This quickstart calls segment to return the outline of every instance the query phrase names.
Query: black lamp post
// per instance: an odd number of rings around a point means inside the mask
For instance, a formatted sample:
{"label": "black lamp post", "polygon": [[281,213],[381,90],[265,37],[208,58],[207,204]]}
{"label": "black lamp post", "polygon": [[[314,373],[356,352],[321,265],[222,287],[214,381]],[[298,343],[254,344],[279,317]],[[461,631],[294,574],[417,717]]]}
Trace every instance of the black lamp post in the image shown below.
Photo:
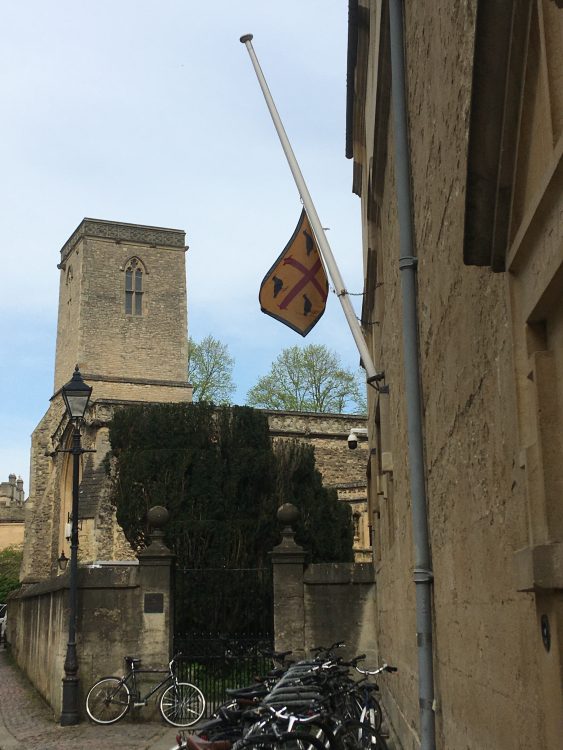
{"label": "black lamp post", "polygon": [[81,435],[78,422],[83,419],[89,400],[92,388],[83,381],[77,364],[72,379],[61,389],[68,416],[74,426],[70,452],[73,457],[73,474],[72,497],[70,577],[69,586],[69,624],[67,650],[64,665],[65,674],[63,682],[62,710],[60,720],[62,727],[79,723],[78,700],[79,681],[76,648],[77,591],[78,553],[78,516],[79,494],[79,468],[80,456],[84,451],[81,446]]}

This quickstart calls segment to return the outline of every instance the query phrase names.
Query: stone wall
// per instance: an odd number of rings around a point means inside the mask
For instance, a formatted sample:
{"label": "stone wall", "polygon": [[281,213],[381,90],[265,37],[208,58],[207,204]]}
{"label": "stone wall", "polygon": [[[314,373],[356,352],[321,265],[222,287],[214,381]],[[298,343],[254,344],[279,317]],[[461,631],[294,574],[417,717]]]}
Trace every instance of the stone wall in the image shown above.
{"label": "stone wall", "polygon": [[[32,435],[32,449],[30,497],[26,504],[26,536],[22,574],[24,582],[38,581],[56,574],[58,556],[64,549],[66,556],[70,554],[64,530],[71,506],[71,486],[72,474],[69,454],[56,451],[55,446],[67,446],[70,433],[60,394],[52,398],[49,410]],[[365,427],[365,417],[358,415],[331,415],[277,412],[267,412],[272,438],[305,440],[314,446],[317,465],[326,486],[336,489],[341,500],[350,504],[356,517],[355,555],[358,561],[371,560],[370,531],[368,527],[366,487],[367,438],[360,436],[357,450],[350,450],[347,445],[347,438],[352,427]],[[116,521],[115,512],[109,501],[109,479],[104,460],[110,448],[108,425],[116,409],[144,402],[102,398],[98,389],[109,383],[93,381],[92,401],[82,427],[82,445],[91,452],[85,453],[81,461],[80,516],[81,525],[80,562],[88,562],[132,559],[133,553]],[[168,394],[150,385],[155,399],[174,401],[177,390],[169,389]],[[132,385],[124,386],[133,397]]]}
{"label": "stone wall", "polygon": [[[563,27],[563,13],[554,2],[512,3],[437,0],[429,4],[404,0],[407,107],[413,194],[414,248],[417,258],[417,303],[428,520],[434,580],[433,589],[434,705],[438,748],[495,749],[513,747],[559,748],[563,729],[561,524],[561,354],[562,232],[562,155],[561,88],[554,85],[562,65],[552,40]],[[380,651],[400,669],[384,692],[385,703],[404,748],[419,748],[420,738],[413,534],[403,344],[399,225],[393,124],[391,116],[388,3],[360,1],[352,72],[354,189],[361,197],[366,298],[362,315],[373,356],[385,373],[390,392],[370,399],[370,425],[376,426],[368,492],[375,533],[378,613],[374,633]],[[477,7],[482,13],[495,7],[518,28],[523,16],[526,53],[512,58],[529,64],[522,92],[511,70],[497,95],[485,101],[484,133],[477,133],[477,192],[488,187],[484,169],[498,156],[487,137],[495,109],[515,97],[516,116],[504,120],[518,130],[518,110],[523,107],[522,129],[499,140],[499,168],[491,177],[500,202],[488,208],[497,218],[504,206],[510,215],[511,179],[515,179],[512,225],[508,228],[502,263],[511,273],[493,273],[490,267],[470,267],[464,264],[468,143],[472,87],[487,85],[490,69],[473,67]],[[501,65],[495,27],[483,29],[492,65]],[[513,170],[506,161],[520,137]],[[514,557],[523,562],[522,575],[515,574]],[[549,646],[542,630],[542,621],[551,634]],[[477,225],[477,237],[489,229]],[[493,227],[502,238],[504,228]]]}
{"label": "stone wall", "polygon": [[24,535],[24,502],[25,498],[22,478],[16,479],[16,475],[10,474],[9,481],[0,483],[0,550],[4,549],[11,546],[22,546]]}
{"label": "stone wall", "polygon": [[23,520],[21,522],[3,521],[0,517],[0,550],[13,546],[19,547],[23,545],[25,528]]}
{"label": "stone wall", "polygon": [[[274,592],[274,618],[275,646],[277,650],[293,650],[292,658],[305,658],[312,648],[319,646],[328,647],[337,642],[344,642],[345,646],[338,654],[350,658],[365,652],[368,665],[376,665],[378,656],[373,635],[376,614],[375,603],[375,579],[373,566],[369,564],[347,563],[326,563],[306,564],[307,555],[304,549],[295,544],[293,531],[287,524],[282,533],[282,541],[272,552]],[[278,517],[285,523],[294,523],[297,513],[294,507],[287,503],[279,509]]]}
{"label": "stone wall", "polygon": [[[82,373],[121,379],[125,384],[131,379],[147,379],[182,383],[188,394],[175,400],[191,400],[187,381],[187,321],[185,255],[185,233],[181,231],[88,219],[84,219],[61,250],[59,304],[55,374],[55,392],[70,378],[75,364],[79,363]],[[125,271],[131,258],[138,259],[142,277],[142,315],[128,314],[125,307]],[[112,396],[131,398],[119,392]]]}
{"label": "stone wall", "polygon": [[[78,571],[77,648],[80,686],[79,701],[80,712],[84,713],[84,701],[87,690],[99,678],[108,674],[122,674],[124,655],[142,656],[144,667],[166,668],[172,646],[172,607],[170,585],[170,555],[160,549],[155,556],[148,547],[138,561],[121,564],[83,566]],[[60,715],[69,619],[68,603],[69,570],[65,574],[39,584],[25,586],[10,596],[8,604],[7,636],[15,661],[52,708],[56,718]],[[146,607],[148,594],[162,596],[158,608]],[[154,715],[147,711],[142,718]]]}
{"label": "stone wall", "polygon": [[357,449],[353,450],[348,449],[347,437],[354,428],[366,429],[367,421],[365,415],[330,414],[274,411],[265,410],[269,423],[270,433],[274,439],[294,439],[306,442],[313,446],[315,453],[315,463],[323,478],[324,487],[335,489],[340,500],[350,505],[355,525],[354,551],[356,562],[370,562],[372,558],[371,531],[367,510],[367,471],[369,455],[367,436],[359,433]]}
{"label": "stone wall", "polygon": [[[52,398],[50,408],[32,435],[30,495],[26,505],[24,552],[21,577],[24,583],[32,583],[55,576],[57,572],[57,559],[63,550],[69,558],[70,548],[66,530],[72,503],[72,459],[68,451],[72,431],[65,413],[61,395]],[[134,554],[116,521],[115,512],[109,501],[109,479],[104,462],[109,447],[108,430],[103,420],[108,419],[113,407],[95,400],[89,406],[81,431],[82,446],[87,452],[82,455],[80,463],[79,516],[81,540],[79,554],[82,563],[104,560],[134,560]]]}
{"label": "stone wall", "polygon": [[304,571],[304,588],[305,646],[306,650],[319,645],[329,645],[342,640],[347,646],[338,653],[345,657],[351,658],[361,653],[366,653],[366,665],[370,668],[377,666],[379,655],[372,635],[376,615],[375,596],[376,592],[374,571],[372,564],[352,563],[310,564]]}
{"label": "stone wall", "polygon": [[[115,513],[108,500],[108,480],[104,459],[109,448],[107,424],[114,409],[124,404],[190,402],[193,390],[187,380],[187,313],[185,259],[185,232],[178,230],[89,219],[84,219],[61,249],[59,300],[54,389],[49,408],[32,435],[29,500],[26,504],[26,524],[22,577],[25,582],[40,581],[56,574],[56,561],[62,550],[70,554],[65,530],[71,506],[72,468],[68,450],[71,433],[59,389],[70,379],[77,363],[86,382],[93,388],[88,412],[82,430],[83,447],[89,451],[81,457],[80,517],[82,538],[80,552],[82,562],[131,559],[132,552],[115,520]],[[142,276],[140,314],[126,306],[126,273],[132,261]]]}

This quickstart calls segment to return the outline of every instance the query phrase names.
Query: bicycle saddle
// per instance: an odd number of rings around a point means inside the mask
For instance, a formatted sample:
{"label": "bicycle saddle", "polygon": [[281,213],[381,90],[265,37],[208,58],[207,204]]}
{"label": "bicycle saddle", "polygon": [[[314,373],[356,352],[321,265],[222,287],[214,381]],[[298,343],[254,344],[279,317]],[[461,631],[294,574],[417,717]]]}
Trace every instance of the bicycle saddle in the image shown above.
{"label": "bicycle saddle", "polygon": [[137,657],[127,656],[123,657],[125,658],[126,663],[135,668],[140,666],[141,662],[141,659]]}

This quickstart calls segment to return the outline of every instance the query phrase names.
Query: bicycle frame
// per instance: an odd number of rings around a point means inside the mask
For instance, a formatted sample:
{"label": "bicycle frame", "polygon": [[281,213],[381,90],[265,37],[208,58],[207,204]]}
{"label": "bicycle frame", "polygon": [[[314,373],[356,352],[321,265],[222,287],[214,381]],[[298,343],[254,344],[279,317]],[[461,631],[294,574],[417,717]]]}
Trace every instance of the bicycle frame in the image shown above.
{"label": "bicycle frame", "polygon": [[[150,698],[163,687],[172,682],[177,682],[176,675],[172,672],[170,666],[168,670],[158,669],[137,669],[133,663],[128,673],[121,678],[120,683],[127,685],[130,689],[134,707],[139,707],[145,705]],[[154,687],[145,695],[141,696],[137,681],[137,675],[144,674],[163,674],[165,673],[168,675]]]}

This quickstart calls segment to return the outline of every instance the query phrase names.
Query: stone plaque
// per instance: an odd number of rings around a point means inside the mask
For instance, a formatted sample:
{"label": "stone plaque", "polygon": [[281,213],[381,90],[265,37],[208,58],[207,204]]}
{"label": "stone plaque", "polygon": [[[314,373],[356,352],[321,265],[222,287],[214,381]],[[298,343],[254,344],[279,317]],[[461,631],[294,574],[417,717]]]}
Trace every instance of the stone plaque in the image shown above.
{"label": "stone plaque", "polygon": [[144,595],[144,613],[164,613],[164,597],[162,593],[149,593]]}

